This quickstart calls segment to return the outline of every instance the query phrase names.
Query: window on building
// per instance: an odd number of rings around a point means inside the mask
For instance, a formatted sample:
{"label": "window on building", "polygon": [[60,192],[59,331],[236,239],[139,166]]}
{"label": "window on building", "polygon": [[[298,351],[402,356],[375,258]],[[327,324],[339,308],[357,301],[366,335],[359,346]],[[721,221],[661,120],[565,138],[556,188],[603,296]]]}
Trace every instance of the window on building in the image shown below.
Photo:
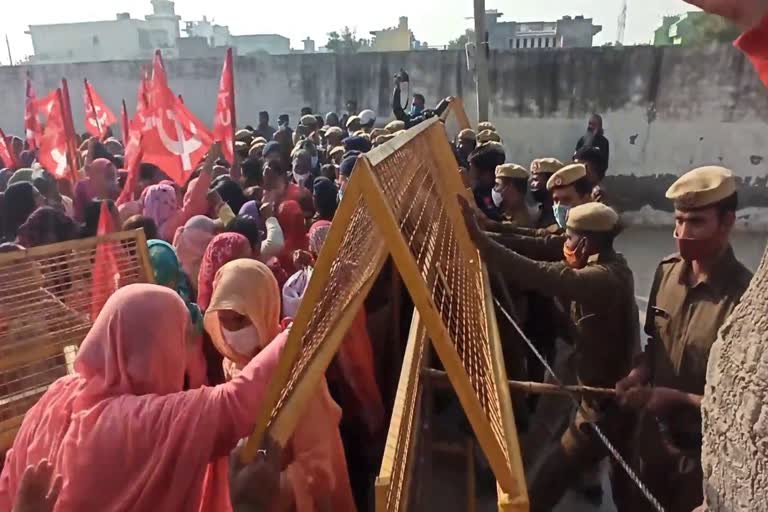
{"label": "window on building", "polygon": [[95,45],[99,45],[100,41],[98,36],[96,35],[95,34],[92,38],[92,44]]}
{"label": "window on building", "polygon": [[529,41],[531,41],[527,38],[525,38],[524,41],[524,48],[529,48]]}

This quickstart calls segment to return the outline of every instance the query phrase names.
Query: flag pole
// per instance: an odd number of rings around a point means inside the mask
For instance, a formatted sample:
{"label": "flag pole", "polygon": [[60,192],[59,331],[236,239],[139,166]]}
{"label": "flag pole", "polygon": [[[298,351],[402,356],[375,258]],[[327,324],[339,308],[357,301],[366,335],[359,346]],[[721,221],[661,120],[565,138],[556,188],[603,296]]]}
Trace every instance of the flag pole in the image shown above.
{"label": "flag pole", "polygon": [[67,144],[68,152],[71,152],[71,157],[76,166],[79,167],[79,161],[75,139],[75,131],[73,122],[68,84],[66,78],[62,78],[60,92],[62,96],[62,110],[64,114],[65,128],[67,139]]}
{"label": "flag pole", "polygon": [[121,127],[124,145],[127,145],[129,141],[129,123],[126,103],[124,98],[121,105]]}
{"label": "flag pole", "polygon": [[97,129],[99,133],[99,139],[103,136],[101,125],[97,111],[96,111],[94,102],[92,97],[90,85],[86,77],[84,80],[84,85],[88,101],[92,112],[96,122]]}
{"label": "flag pole", "polygon": [[[70,150],[70,143],[68,139],[67,146],[66,157],[73,186],[77,183],[76,166],[76,162],[73,160],[74,156]],[[67,125],[66,116],[66,111],[64,106],[63,93],[61,88],[57,88],[57,99],[59,103],[59,108],[63,118],[65,126],[65,136],[69,139],[69,135],[66,135],[68,130],[66,126]]]}
{"label": "flag pole", "polygon": [[232,153],[234,162],[231,163],[231,173],[234,179],[239,180],[242,176],[241,165],[235,149],[236,117],[235,85],[235,77],[233,55],[233,51],[231,47],[227,49],[226,58],[228,62],[231,75],[230,88],[229,94],[230,100],[232,139]]}

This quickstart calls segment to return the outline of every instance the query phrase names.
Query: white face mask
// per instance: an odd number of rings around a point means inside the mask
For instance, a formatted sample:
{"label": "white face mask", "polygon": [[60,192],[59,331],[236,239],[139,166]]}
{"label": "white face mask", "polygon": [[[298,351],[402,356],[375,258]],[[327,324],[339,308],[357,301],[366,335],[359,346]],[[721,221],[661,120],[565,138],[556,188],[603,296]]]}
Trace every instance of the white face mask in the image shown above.
{"label": "white face mask", "polygon": [[225,340],[230,347],[238,354],[247,357],[252,356],[261,346],[258,332],[255,326],[251,325],[238,331],[229,331],[222,326],[221,330]]}
{"label": "white face mask", "polygon": [[501,207],[503,201],[503,197],[501,193],[499,192],[494,188],[491,192],[492,198],[494,204],[497,208]]}

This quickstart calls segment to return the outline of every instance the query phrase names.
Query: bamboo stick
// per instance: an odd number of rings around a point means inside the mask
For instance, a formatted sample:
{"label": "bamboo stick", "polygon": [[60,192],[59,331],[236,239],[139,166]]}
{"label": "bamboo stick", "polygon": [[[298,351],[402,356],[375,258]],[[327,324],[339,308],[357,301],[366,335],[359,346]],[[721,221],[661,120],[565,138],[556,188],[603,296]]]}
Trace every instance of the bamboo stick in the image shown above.
{"label": "bamboo stick", "polygon": [[[510,390],[514,392],[529,394],[556,395],[566,396],[573,395],[599,395],[605,397],[612,397],[616,395],[615,390],[608,388],[601,388],[577,385],[561,386],[553,384],[525,381],[518,381],[510,380],[508,382]],[[448,384],[447,374],[443,371],[429,368],[422,370],[422,374],[438,381]]]}

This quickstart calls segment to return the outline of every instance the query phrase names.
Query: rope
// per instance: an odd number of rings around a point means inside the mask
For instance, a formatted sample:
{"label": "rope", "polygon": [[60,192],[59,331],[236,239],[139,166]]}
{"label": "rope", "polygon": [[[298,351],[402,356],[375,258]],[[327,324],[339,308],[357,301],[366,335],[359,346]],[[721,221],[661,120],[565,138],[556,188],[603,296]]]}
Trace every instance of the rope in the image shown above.
{"label": "rope", "polygon": [[[653,495],[650,490],[640,479],[596,424],[592,422],[588,422],[588,424],[610,452],[614,459],[618,462],[625,472],[643,494],[657,512],[665,512],[661,504]],[[526,335],[514,319],[501,304],[498,299],[494,296],[494,302],[509,322],[526,343],[543,365],[545,369],[552,377],[555,381],[555,384],[562,389],[566,389],[566,387],[533,343]],[[573,394],[569,394],[569,397],[581,412],[587,415],[580,402],[575,398]],[[504,285],[503,289],[508,301],[508,291]]]}

